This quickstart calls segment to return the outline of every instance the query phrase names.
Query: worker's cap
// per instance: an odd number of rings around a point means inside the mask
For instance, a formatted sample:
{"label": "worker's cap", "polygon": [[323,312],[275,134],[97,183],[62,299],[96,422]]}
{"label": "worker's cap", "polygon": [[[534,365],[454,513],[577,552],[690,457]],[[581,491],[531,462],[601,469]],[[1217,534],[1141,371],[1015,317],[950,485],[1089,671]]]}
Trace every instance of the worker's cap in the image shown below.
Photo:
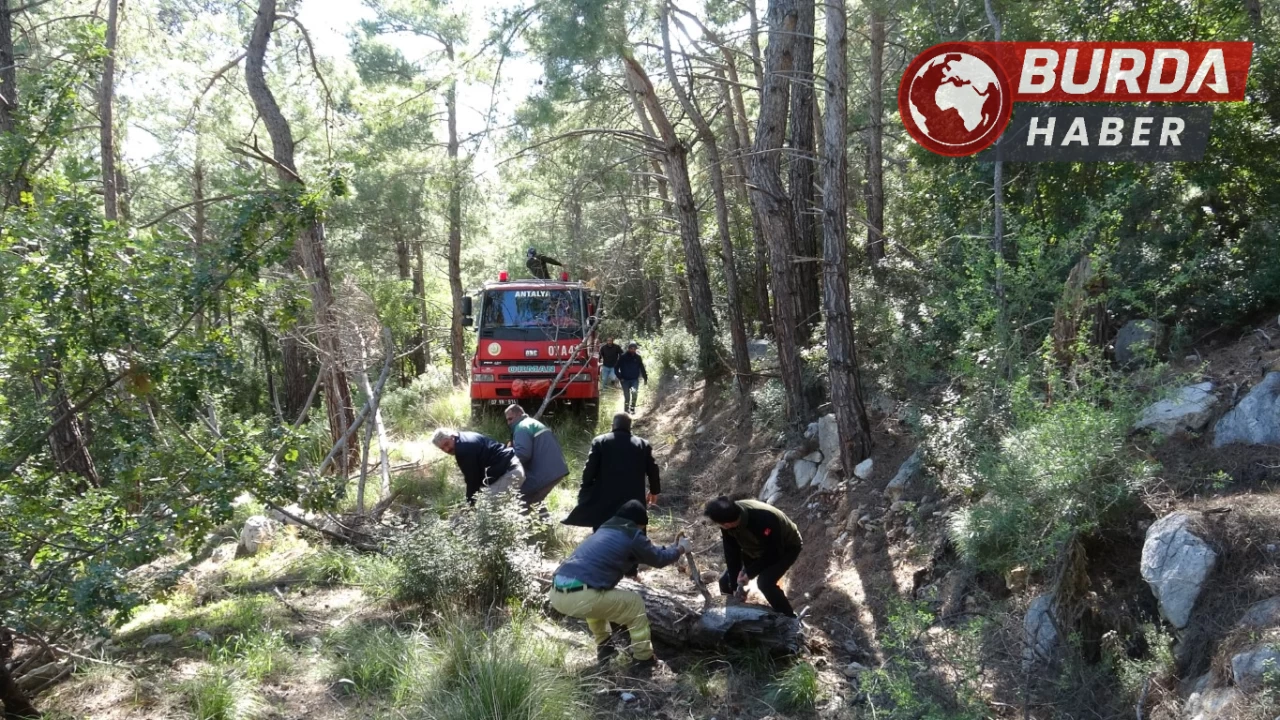
{"label": "worker's cap", "polygon": [[631,348],[637,348],[637,350],[639,346],[637,342],[632,341],[628,343],[627,347],[630,349]]}
{"label": "worker's cap", "polygon": [[531,257],[536,255],[536,249],[532,247],[530,247],[527,251],[527,255]]}
{"label": "worker's cap", "polygon": [[614,515],[629,520],[639,526],[647,526],[648,522],[648,517],[646,508],[640,501],[632,499],[622,505]]}

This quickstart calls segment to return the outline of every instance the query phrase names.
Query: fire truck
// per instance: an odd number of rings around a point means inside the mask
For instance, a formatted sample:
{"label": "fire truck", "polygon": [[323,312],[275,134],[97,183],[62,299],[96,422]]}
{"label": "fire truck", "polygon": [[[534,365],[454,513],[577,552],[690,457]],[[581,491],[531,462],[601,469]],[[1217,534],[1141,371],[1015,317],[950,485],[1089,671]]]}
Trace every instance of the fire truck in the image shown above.
{"label": "fire truck", "polygon": [[593,428],[599,416],[600,386],[600,367],[595,355],[596,341],[595,327],[600,298],[585,282],[569,280],[568,273],[561,273],[559,280],[523,279],[512,281],[504,270],[496,282],[486,282],[474,297],[468,294],[462,298],[463,326],[474,328],[478,338],[470,369],[470,392],[473,420],[477,421],[496,408],[518,402],[531,412],[537,409],[549,393],[554,398],[547,412],[578,411]]}

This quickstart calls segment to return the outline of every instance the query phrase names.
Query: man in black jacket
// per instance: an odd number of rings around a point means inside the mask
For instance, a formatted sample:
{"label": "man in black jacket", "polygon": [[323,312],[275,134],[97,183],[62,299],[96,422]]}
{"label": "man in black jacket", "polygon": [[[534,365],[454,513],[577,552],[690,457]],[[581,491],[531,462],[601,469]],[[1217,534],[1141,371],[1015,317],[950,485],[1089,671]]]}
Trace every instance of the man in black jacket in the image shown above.
{"label": "man in black jacket", "polygon": [[536,249],[531,247],[527,252],[526,266],[535,279],[550,279],[548,265],[562,266],[562,263],[548,256],[539,254]]}
{"label": "man in black jacket", "polygon": [[721,591],[727,595],[747,584],[751,578],[757,578],[757,587],[775,611],[794,618],[794,610],[779,586],[779,580],[796,561],[802,549],[802,538],[794,522],[778,509],[765,503],[753,500],[732,501],[727,497],[721,496],[706,503],[703,514],[721,527],[724,553],[727,567],[719,582]]}
{"label": "man in black jacket", "polygon": [[524,470],[512,447],[506,446],[478,433],[455,430],[451,428],[438,428],[432,436],[432,443],[444,452],[453,456],[464,477],[467,501],[473,504],[473,495],[483,487],[489,492],[500,493],[512,487],[519,489],[525,479]]}
{"label": "man in black jacket", "polygon": [[617,380],[615,369],[617,362],[623,353],[623,349],[617,344],[616,339],[611,338],[608,342],[600,347],[599,356],[601,369],[602,387],[606,387],[612,382]]}
{"label": "man in black jacket", "polygon": [[660,492],[660,473],[649,442],[631,434],[631,418],[623,412],[613,418],[613,432],[594,437],[584,470],[577,505],[563,523],[569,525],[598,528],[628,501],[655,503]]}
{"label": "man in black jacket", "polygon": [[648,381],[646,369],[642,358],[637,351],[639,345],[635,342],[630,342],[625,353],[621,355],[616,364],[615,371],[623,390],[624,398],[624,411],[631,414],[635,414],[639,383],[642,378],[646,385]]}

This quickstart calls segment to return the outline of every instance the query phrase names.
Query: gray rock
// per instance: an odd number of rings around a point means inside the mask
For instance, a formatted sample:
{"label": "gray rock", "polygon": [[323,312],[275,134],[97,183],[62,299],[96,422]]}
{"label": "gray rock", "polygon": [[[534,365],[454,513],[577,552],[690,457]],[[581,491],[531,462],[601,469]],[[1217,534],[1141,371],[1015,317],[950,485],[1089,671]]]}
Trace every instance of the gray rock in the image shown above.
{"label": "gray rock", "polygon": [[819,427],[819,422],[813,422],[808,425],[803,436],[806,440],[811,440],[818,437]]}
{"label": "gray rock", "polygon": [[758,497],[762,501],[773,505],[781,494],[780,474],[786,464],[786,460],[780,460],[776,465],[762,488]]}
{"label": "gray rock", "polygon": [[1236,443],[1266,445],[1280,444],[1280,372],[1271,372],[1240,401],[1238,405],[1221,418],[1215,426],[1214,447]]}
{"label": "gray rock", "polygon": [[1218,398],[1212,393],[1213,385],[1210,381],[1194,385],[1181,388],[1171,397],[1153,404],[1145,408],[1140,418],[1134,426],[1135,430],[1151,430],[1170,437],[1180,432],[1199,432],[1207,425]]}
{"label": "gray rock", "polygon": [[923,472],[923,454],[918,447],[902,465],[886,487],[885,493],[886,497],[897,499]]}
{"label": "gray rock", "polygon": [[1059,635],[1055,618],[1053,616],[1053,597],[1046,594],[1037,597],[1031,604],[1024,618],[1024,635],[1023,668],[1029,669],[1035,666],[1048,664],[1052,659],[1059,641]]}
{"label": "gray rock", "polygon": [[818,422],[818,431],[819,447],[827,463],[838,462],[840,452],[838,428],[835,414],[828,414],[821,417]]}
{"label": "gray rock", "polygon": [[824,459],[821,451],[814,451],[803,458],[804,460],[815,464],[816,465],[822,463]]}
{"label": "gray rock", "polygon": [[1280,674],[1280,652],[1271,646],[1253,647],[1247,651],[1235,653],[1231,658],[1231,680],[1240,691],[1251,693],[1262,686],[1266,682],[1267,674]]}
{"label": "gray rock", "polygon": [[813,486],[828,492],[834,491],[838,489],[840,485],[840,477],[839,473],[834,471],[832,466],[837,465],[836,460],[825,462],[819,466],[818,472],[813,481]]}
{"label": "gray rock", "polygon": [[1263,630],[1280,625],[1280,595],[1254,604],[1248,608],[1241,618],[1238,624],[1240,627],[1252,630]]}
{"label": "gray rock", "polygon": [[164,647],[172,644],[174,640],[172,635],[164,633],[150,635],[142,641],[142,648]]}
{"label": "gray rock", "polygon": [[854,469],[854,474],[858,479],[867,480],[871,477],[874,463],[872,458],[867,458],[856,466]]}
{"label": "gray rock", "polygon": [[1235,686],[1244,692],[1252,692],[1262,687],[1268,674],[1280,674],[1280,652],[1275,647],[1267,645],[1251,649],[1234,655],[1231,660],[1232,676]]}
{"label": "gray rock", "polygon": [[846,678],[855,678],[868,671],[868,667],[857,662],[851,662],[840,670]]}
{"label": "gray rock", "polygon": [[622,692],[620,695],[620,699],[623,703],[628,704],[635,702],[638,699],[636,695],[630,692]]}
{"label": "gray rock", "polygon": [[1214,688],[1192,693],[1189,698],[1184,708],[1184,716],[1190,720],[1228,720],[1236,715],[1236,704],[1243,699],[1243,694],[1237,689],[1233,687],[1226,688]]}
{"label": "gray rock", "polygon": [[198,630],[193,633],[193,637],[199,644],[212,644],[214,640],[213,636],[209,633],[203,630]]}
{"label": "gray rock", "polygon": [[240,533],[240,545],[248,556],[254,555],[268,544],[275,535],[276,522],[262,515],[255,515],[247,519]]}
{"label": "gray rock", "polygon": [[793,468],[797,488],[802,489],[807,488],[817,474],[819,465],[807,460],[802,459],[795,461]]}
{"label": "gray rock", "polygon": [[223,564],[235,559],[238,545],[234,543],[226,543],[214,549],[210,557],[211,562],[215,564]]}
{"label": "gray rock", "polygon": [[1166,516],[1155,523],[1148,529],[1142,552],[1141,573],[1150,586],[1159,603],[1161,615],[1177,629],[1186,628],[1192,610],[1205,582],[1216,563],[1217,555],[1207,544],[1188,529],[1190,518],[1188,514],[1179,512]]}
{"label": "gray rock", "polygon": [[1116,362],[1121,366],[1128,366],[1158,355],[1164,340],[1165,328],[1161,323],[1148,319],[1131,320],[1121,328],[1114,342]]}

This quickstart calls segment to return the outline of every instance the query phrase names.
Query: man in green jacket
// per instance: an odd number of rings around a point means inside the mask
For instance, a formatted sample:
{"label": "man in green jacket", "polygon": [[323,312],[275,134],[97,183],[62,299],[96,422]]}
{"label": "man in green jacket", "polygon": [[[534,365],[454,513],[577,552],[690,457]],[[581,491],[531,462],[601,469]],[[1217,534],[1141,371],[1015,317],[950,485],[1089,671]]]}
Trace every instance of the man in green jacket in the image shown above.
{"label": "man in green jacket", "polygon": [[791,617],[797,616],[778,583],[780,579],[796,561],[802,548],[802,538],[796,525],[780,510],[768,504],[753,500],[732,501],[727,496],[720,496],[706,503],[703,514],[721,527],[724,552],[727,568],[719,581],[721,591],[727,595],[748,582],[752,578],[756,578],[758,588],[776,612]]}
{"label": "man in green jacket", "polygon": [[520,489],[522,500],[526,506],[543,501],[563,478],[567,476],[569,469],[555,434],[545,425],[526,414],[520,404],[512,404],[505,410],[505,418],[512,432],[512,448],[525,471],[525,479]]}

